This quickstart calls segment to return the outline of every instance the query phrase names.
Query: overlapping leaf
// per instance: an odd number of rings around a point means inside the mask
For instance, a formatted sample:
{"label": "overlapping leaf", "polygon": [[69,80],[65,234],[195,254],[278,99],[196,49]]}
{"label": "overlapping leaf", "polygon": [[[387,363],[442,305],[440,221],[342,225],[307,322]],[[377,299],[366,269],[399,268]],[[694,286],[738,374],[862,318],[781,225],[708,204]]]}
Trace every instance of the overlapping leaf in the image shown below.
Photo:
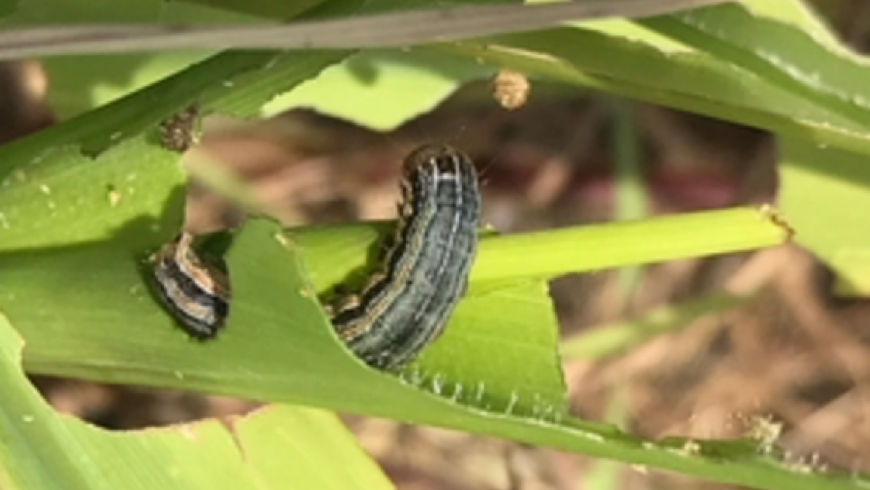
{"label": "overlapping leaf", "polygon": [[[286,406],[273,406],[223,424],[215,419],[172,427],[113,433],[57,413],[43,400],[21,371],[20,362],[21,341],[4,317],[0,317],[0,376],[4,389],[4,399],[0,412],[0,484],[6,490],[69,489],[145,489],[282,488],[289,482],[308,488],[341,489],[354,488],[364,490],[393,488],[376,466],[362,452],[353,437],[333,414],[317,410]],[[322,471],[339,457],[342,464],[329,471]]]}

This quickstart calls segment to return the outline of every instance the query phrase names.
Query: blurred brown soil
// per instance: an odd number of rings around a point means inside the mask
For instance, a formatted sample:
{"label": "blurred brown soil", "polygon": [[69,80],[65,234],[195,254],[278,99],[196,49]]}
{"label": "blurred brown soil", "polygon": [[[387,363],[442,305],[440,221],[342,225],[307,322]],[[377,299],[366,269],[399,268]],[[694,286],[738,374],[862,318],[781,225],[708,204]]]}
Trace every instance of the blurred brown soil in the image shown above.
{"label": "blurred brown soil", "polygon": [[[797,463],[870,472],[870,330],[866,330],[870,301],[833,297],[831,273],[808,253],[793,244],[753,253],[671,262],[643,267],[635,288],[627,290],[616,271],[574,275],[553,281],[552,292],[565,337],[640,315],[657,306],[676,304],[722,290],[753,294],[743,305],[724,313],[701,317],[680,329],[602,360],[565,363],[572,411],[585,418],[608,419],[615,406],[625,412],[620,424],[645,437],[685,436],[695,438],[738,437],[758,428],[782,425],[778,441]],[[528,103],[514,111],[505,110],[493,99],[489,82],[469,84],[435,110],[388,134],[377,134],[348,123],[300,110],[255,125],[210,119],[202,145],[192,150],[229,169],[252,187],[260,207],[291,225],[394,217],[399,163],[410,148],[424,141],[449,141],[467,150],[484,171],[485,218],[503,232],[614,220],[613,99],[534,83]],[[651,215],[774,201],[776,188],[775,144],[764,132],[638,102],[634,108]],[[440,429],[413,427],[378,419],[348,415],[346,422],[401,489],[525,489],[581,489],[588,475],[605,469],[600,460]],[[35,382],[55,407],[112,428],[139,427],[244,412],[254,405],[244,400],[40,377]],[[50,112],[40,102],[46,88],[36,64],[30,62],[0,65],[0,91],[12,96],[0,98],[0,142],[51,124]],[[863,0],[817,0],[850,45],[870,52],[870,2]],[[191,187],[187,227],[203,232],[238,224],[241,214],[233,205],[199,186]],[[731,488],[637,467],[616,466],[617,489]]]}

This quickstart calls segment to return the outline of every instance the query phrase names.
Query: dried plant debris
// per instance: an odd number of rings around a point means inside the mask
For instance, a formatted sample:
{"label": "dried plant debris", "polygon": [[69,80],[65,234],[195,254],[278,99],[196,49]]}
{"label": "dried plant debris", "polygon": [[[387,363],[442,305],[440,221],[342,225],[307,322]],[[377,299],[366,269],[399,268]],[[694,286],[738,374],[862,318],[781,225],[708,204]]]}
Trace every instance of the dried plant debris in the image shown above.
{"label": "dried plant debris", "polygon": [[503,108],[510,110],[514,110],[520,108],[527,102],[531,89],[531,85],[528,79],[521,73],[507,69],[501,69],[493,81],[493,96]]}
{"label": "dried plant debris", "polygon": [[198,142],[197,126],[196,128],[199,113],[197,104],[193,104],[182,111],[165,120],[160,124],[162,145],[166,148],[180,153],[185,151]]}

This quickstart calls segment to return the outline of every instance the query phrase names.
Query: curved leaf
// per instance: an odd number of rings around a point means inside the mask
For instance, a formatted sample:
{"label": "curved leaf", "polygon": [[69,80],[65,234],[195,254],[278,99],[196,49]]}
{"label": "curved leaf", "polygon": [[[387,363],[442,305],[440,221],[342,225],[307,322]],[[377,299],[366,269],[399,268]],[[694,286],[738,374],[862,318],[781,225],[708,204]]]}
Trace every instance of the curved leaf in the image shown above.
{"label": "curved leaf", "polygon": [[38,158],[48,150],[65,145],[76,146],[87,156],[99,153],[128,138],[147,132],[151,140],[155,140],[159,123],[195,104],[199,107],[201,114],[216,112],[239,117],[255,116],[263,104],[277,94],[289,89],[314,76],[326,67],[342,60],[351,53],[344,51],[319,51],[278,53],[266,52],[234,52],[214,56],[133,94],[30,136],[0,147],[0,178],[4,178],[14,170]]}
{"label": "curved leaf", "polygon": [[96,159],[84,156],[73,146],[50,147],[8,176],[0,186],[0,251],[65,245],[110,237],[122,227],[141,228],[144,239],[131,234],[132,244],[126,248],[148,246],[155,238],[176,232],[181,223],[179,217],[169,220],[159,220],[164,207],[178,208],[184,202],[180,187],[184,182],[184,175],[178,163],[178,154],[147,142],[142,136],[122,142]]}
{"label": "curved leaf", "polygon": [[[263,115],[270,116],[293,107],[311,107],[321,113],[348,120],[375,130],[388,131],[418,115],[434,108],[436,104],[451,94],[461,83],[474,78],[483,78],[494,74],[494,69],[476,62],[429,51],[409,50],[405,52],[395,51],[364,51],[347,59],[341,64],[326,69],[318,77],[306,82],[294,90],[275,98],[263,107]],[[343,94],[339,98],[333,94]]]}
{"label": "curved leaf", "polygon": [[807,35],[790,22],[751,13],[739,4],[728,4],[671,15],[651,18],[628,23],[623,20],[596,22],[532,33],[511,34],[480,40],[441,45],[431,49],[450,52],[513,68],[532,75],[578,84],[771,130],[786,135],[818,141],[870,155],[870,125],[866,113],[870,64],[856,55],[845,54],[843,49],[832,49],[828,37]]}
{"label": "curved leaf", "polygon": [[[231,421],[226,425],[214,419],[176,426],[135,431],[110,432],[68,416],[57,414],[42,398],[19,369],[21,342],[4,317],[0,316],[0,379],[4,388],[4,402],[0,408],[0,484],[6,490],[68,489],[72,490],[113,489],[199,489],[232,488],[245,489],[276,488],[361,489],[393,489],[376,466],[360,449],[353,437],[333,414],[312,409],[273,406]],[[336,467],[333,463],[337,458],[343,463]]]}
{"label": "curved leaf", "polygon": [[802,140],[786,139],[782,141],[781,174],[782,184],[781,201],[793,225],[799,230],[796,240],[814,252],[837,272],[841,280],[838,285],[841,292],[852,295],[870,295],[870,229],[867,225],[867,210],[870,205],[870,168],[868,156],[833,148],[815,145]]}
{"label": "curved leaf", "polygon": [[[107,381],[182,387],[266,399],[298,402],[482,432],[731,481],[774,488],[786,481],[793,488],[811,488],[820,480],[789,471],[786,465],[758,456],[752,448],[723,457],[721,444],[698,442],[698,452],[677,450],[686,442],[644,443],[606,426],[574,420],[566,414],[557,357],[555,320],[542,282],[525,279],[476,282],[457,311],[446,334],[420,360],[397,377],[369,369],[344,350],[331,331],[295,249],[317,256],[329,247],[315,247],[317,235],[295,241],[268,221],[253,221],[235,239],[228,258],[236,296],[227,328],[214,343],[189,342],[143,287],[139,263],[112,240],[59,248],[6,254],[0,260],[4,282],[0,287],[0,301],[28,339],[27,366],[36,372],[59,372]],[[365,261],[365,247],[352,238],[350,250],[335,255],[345,258],[343,264],[324,256],[310,262],[312,276],[321,278],[344,274]],[[755,226],[770,229],[769,244],[785,238],[784,231],[756,216]],[[835,481],[830,488],[850,488],[849,480]],[[377,238],[377,230],[368,230],[368,237]],[[361,236],[350,228],[343,234]],[[673,232],[660,240],[675,240]]]}

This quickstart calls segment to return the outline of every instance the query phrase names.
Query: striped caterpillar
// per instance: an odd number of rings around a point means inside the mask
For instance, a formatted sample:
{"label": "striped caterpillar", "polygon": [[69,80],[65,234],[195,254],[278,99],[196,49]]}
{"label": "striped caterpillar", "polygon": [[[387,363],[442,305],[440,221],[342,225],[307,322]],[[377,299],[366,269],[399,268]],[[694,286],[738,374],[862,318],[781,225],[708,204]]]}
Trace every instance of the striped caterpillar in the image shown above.
{"label": "striped caterpillar", "polygon": [[[472,162],[464,153],[445,145],[425,145],[411,152],[404,161],[401,184],[402,199],[399,205],[399,219],[383,261],[360,292],[343,297],[327,310],[336,333],[346,346],[370,366],[388,370],[397,369],[411,361],[442,332],[457,303],[466,290],[468,277],[475,253],[481,206],[477,175]],[[152,256],[153,276],[159,296],[168,310],[190,335],[202,339],[213,338],[224,325],[230,306],[230,290],[228,278],[222,270],[199,259],[191,248],[192,237],[185,232]]]}
{"label": "striped caterpillar", "polygon": [[165,245],[151,257],[153,279],[160,299],[182,328],[191,336],[202,340],[214,337],[223,326],[229,312],[230,298],[230,289],[228,277],[224,271],[209,263],[202,261],[192,248],[193,235],[183,231],[176,239]]}

